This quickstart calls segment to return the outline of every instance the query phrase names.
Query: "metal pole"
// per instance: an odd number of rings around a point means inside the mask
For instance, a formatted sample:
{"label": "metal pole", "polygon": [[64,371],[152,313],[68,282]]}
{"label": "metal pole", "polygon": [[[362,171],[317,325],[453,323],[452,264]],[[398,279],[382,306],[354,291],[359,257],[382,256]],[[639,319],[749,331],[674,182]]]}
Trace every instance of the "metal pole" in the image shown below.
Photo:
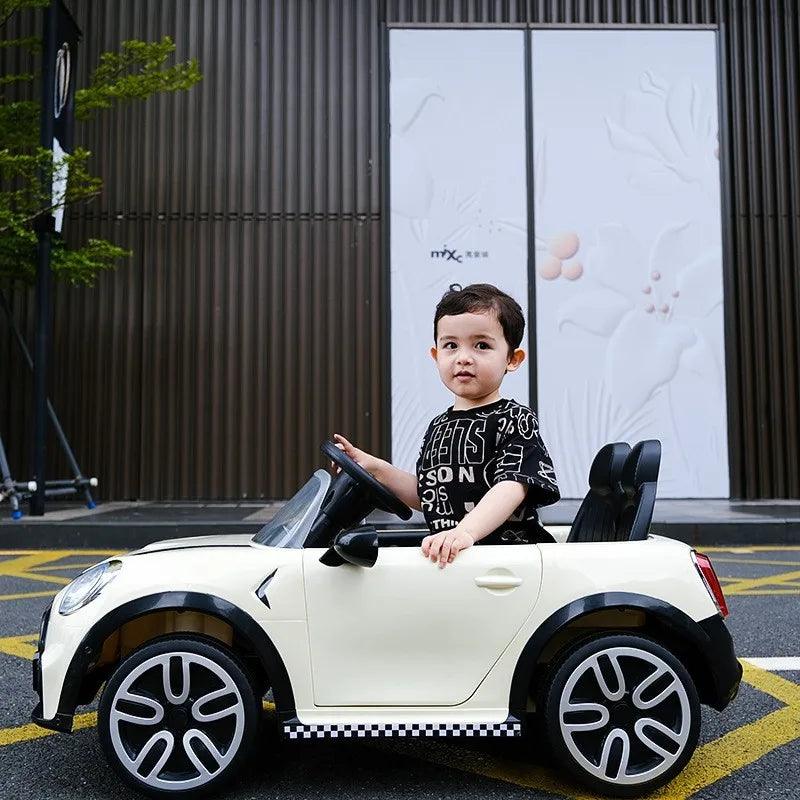
{"label": "metal pole", "polygon": [[[47,414],[47,385],[46,380],[49,339],[51,233],[54,228],[54,217],[47,211],[38,217],[37,273],[36,296],[36,333],[34,355],[34,451],[33,455],[34,479],[37,483],[37,491],[31,496],[30,515],[43,516],[45,508],[45,482]],[[44,17],[41,120],[41,147],[52,151],[54,131],[53,100],[54,96],[54,71],[56,47],[56,0],[51,0]],[[52,173],[50,169],[42,169],[41,184],[44,199],[52,196]]]}
{"label": "metal pole", "polygon": [[12,518],[16,520],[20,518],[22,514],[19,510],[19,503],[17,497],[17,487],[11,476],[2,439],[0,437],[0,501],[4,496],[8,496],[12,511]]}
{"label": "metal pole", "polygon": [[[88,487],[97,485],[96,479],[86,479],[83,475],[73,452],[50,400],[46,401],[48,416],[72,470],[75,479],[69,483],[82,486],[88,509],[94,509],[96,504]],[[17,343],[21,353],[31,371],[34,371],[34,362],[13,317],[11,308],[2,291],[0,291],[0,306],[6,314],[12,334]],[[58,483],[50,481],[48,485],[52,486]]]}

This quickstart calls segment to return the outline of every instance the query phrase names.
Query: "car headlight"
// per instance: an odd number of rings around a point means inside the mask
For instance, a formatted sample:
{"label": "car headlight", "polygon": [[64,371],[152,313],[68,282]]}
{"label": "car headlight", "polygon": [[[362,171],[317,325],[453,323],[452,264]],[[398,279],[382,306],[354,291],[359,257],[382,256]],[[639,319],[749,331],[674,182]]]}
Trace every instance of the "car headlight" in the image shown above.
{"label": "car headlight", "polygon": [[121,561],[117,560],[107,561],[93,567],[81,574],[66,587],[60,601],[59,610],[60,615],[68,615],[76,611],[96,598],[107,584],[116,577],[122,565]]}

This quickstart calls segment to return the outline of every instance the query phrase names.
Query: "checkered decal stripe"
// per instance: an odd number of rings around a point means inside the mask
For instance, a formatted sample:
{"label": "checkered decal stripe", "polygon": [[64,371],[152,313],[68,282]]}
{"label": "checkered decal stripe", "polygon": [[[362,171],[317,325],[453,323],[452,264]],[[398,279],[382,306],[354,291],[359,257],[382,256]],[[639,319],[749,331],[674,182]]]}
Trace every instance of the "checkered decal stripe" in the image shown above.
{"label": "checkered decal stripe", "polygon": [[502,723],[464,723],[372,724],[342,724],[310,725],[294,722],[284,723],[283,728],[284,735],[291,739],[333,738],[384,737],[406,737],[457,736],[474,737],[520,736],[522,732],[520,722],[512,718]]}

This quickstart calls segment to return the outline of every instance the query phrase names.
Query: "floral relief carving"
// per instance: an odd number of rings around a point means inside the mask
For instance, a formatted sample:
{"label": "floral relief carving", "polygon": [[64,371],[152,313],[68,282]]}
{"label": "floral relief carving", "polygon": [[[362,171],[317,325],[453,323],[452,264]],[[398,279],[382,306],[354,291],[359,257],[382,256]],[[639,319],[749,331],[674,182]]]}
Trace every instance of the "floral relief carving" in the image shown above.
{"label": "floral relief carving", "polygon": [[614,149],[632,157],[633,168],[629,176],[632,186],[647,192],[670,193],[680,191],[682,184],[699,184],[714,193],[718,193],[718,137],[715,107],[694,81],[684,78],[671,85],[648,70],[640,75],[638,91],[625,92],[621,121],[605,116],[609,140]]}
{"label": "floral relief carving", "polygon": [[709,348],[697,323],[722,304],[720,276],[721,251],[717,246],[700,244],[702,232],[698,223],[685,222],[664,229],[654,244],[648,258],[630,230],[625,225],[604,225],[596,232],[597,244],[591,249],[586,261],[595,286],[575,295],[559,306],[557,317],[558,331],[569,324],[608,339],[605,358],[605,380],[612,393],[625,408],[632,410],[644,404],[655,391],[673,378],[687,349],[697,346],[701,354],[695,370],[716,370]]}
{"label": "floral relief carving", "polygon": [[[545,412],[550,435],[568,445],[554,455],[563,497],[583,495],[588,467],[595,452],[604,442],[659,437],[665,444],[660,496],[719,496],[727,493],[724,370],[722,359],[722,257],[719,230],[719,148],[714,91],[703,91],[693,79],[679,78],[670,83],[652,70],[641,72],[636,89],[622,93],[617,113],[599,111],[604,139],[585,139],[587,150],[613,167],[603,172],[613,185],[617,174],[629,188],[629,200],[622,189],[615,206],[630,209],[630,218],[604,221],[602,206],[572,217],[553,218],[555,208],[568,209],[563,190],[552,200],[546,196],[544,179],[535,189],[538,305],[548,320],[557,359],[569,359],[573,370],[560,389],[548,390]],[[544,176],[544,167],[536,163],[544,151],[544,136],[534,151],[534,174]],[[548,171],[563,167],[559,175],[562,183],[575,167],[550,161]],[[556,278],[570,277],[568,270],[581,280],[556,290]],[[723,462],[719,477],[710,474],[709,465]],[[662,225],[653,225],[656,213],[662,216]],[[586,131],[598,130],[587,122]],[[544,231],[539,219],[548,220]]]}

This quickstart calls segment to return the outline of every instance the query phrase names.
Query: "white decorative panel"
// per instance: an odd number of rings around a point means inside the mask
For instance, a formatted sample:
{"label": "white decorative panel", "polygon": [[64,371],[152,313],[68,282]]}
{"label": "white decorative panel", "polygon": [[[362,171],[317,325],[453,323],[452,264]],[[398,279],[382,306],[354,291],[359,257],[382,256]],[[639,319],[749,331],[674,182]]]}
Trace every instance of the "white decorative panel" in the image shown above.
{"label": "white decorative panel", "polygon": [[660,497],[725,497],[729,496],[724,351],[715,33],[708,31],[550,31],[532,31],[535,183],[536,287],[536,332],[538,363],[538,404],[544,438],[551,448],[563,497],[584,495],[591,456],[605,442],[659,437],[663,445]]}
{"label": "white decorative panel", "polygon": [[[392,462],[412,472],[427,423],[454,401],[442,383],[429,351],[433,343],[433,316],[437,302],[451,283],[490,282],[513,295],[527,312],[527,264],[524,31],[391,30],[390,35],[390,196],[392,411]],[[501,395],[529,403],[527,362],[521,369],[505,378]]]}

